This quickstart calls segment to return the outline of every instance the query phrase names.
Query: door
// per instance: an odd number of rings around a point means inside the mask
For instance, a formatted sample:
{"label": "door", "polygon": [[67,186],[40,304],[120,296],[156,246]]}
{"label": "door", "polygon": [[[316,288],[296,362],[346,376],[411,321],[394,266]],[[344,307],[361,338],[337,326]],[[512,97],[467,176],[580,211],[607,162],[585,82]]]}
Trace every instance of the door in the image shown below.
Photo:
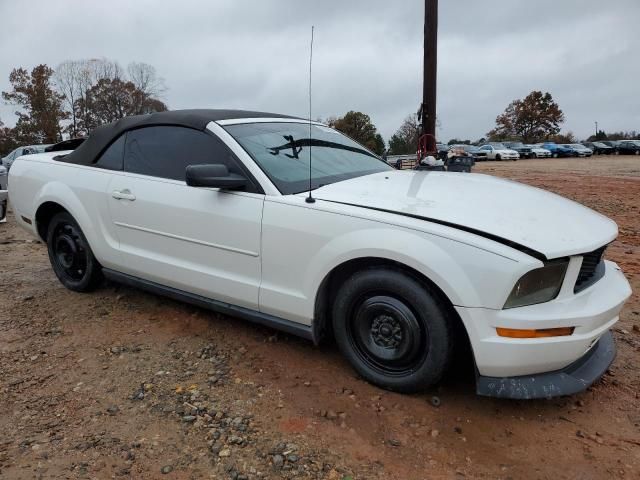
{"label": "door", "polygon": [[124,172],[113,176],[108,189],[111,219],[118,238],[122,263],[120,271],[144,279],[191,293],[257,310],[260,279],[260,234],[264,197],[255,183],[245,191],[237,192],[187,186],[184,180],[186,165],[221,163],[226,165],[231,172],[248,175],[239,161],[221,141],[211,133],[181,127],[155,126],[131,131],[126,134],[124,157]]}

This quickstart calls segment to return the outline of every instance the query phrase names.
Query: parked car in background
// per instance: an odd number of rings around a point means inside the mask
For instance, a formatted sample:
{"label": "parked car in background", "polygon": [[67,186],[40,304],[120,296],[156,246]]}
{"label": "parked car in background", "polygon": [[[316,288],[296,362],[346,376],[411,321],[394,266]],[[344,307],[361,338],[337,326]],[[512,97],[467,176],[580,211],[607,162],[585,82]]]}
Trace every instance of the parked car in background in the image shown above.
{"label": "parked car in background", "polygon": [[512,160],[514,161],[520,158],[519,154],[514,150],[508,148],[502,144],[497,143],[480,146],[480,150],[485,153],[487,160]]}
{"label": "parked car in background", "polygon": [[531,147],[528,145],[523,144],[523,142],[505,142],[504,145],[510,149],[516,151],[520,156],[520,158],[534,158]]}
{"label": "parked car in background", "polygon": [[450,150],[458,149],[463,150],[469,156],[473,157],[475,161],[487,160],[486,153],[476,146],[472,145],[464,144],[457,145],[451,145]]}
{"label": "parked car in background", "polygon": [[616,151],[617,154],[625,154],[640,155],[640,140],[623,140],[625,141],[620,141]]}
{"label": "parked car in background", "polygon": [[36,145],[22,146],[17,148],[10,153],[6,156],[2,158],[2,165],[6,167],[7,170],[10,170],[12,164],[15,159],[23,155],[27,155],[44,152],[46,147],[47,147],[51,144],[42,144],[40,145]]}
{"label": "parked car in background", "polygon": [[8,190],[7,189],[7,184],[8,172],[5,166],[0,165],[0,191]]}
{"label": "parked car in background", "polygon": [[617,149],[620,143],[620,141],[605,140],[607,141],[602,141],[602,143],[607,145],[614,149]]}
{"label": "parked car in background", "polygon": [[541,147],[540,145],[533,144],[528,146],[531,148],[532,158],[550,158],[552,155],[550,151]]}
{"label": "parked car in background", "polygon": [[566,157],[570,157],[574,155],[574,150],[563,145],[556,144],[555,142],[545,142],[542,147],[550,151],[553,158]]}
{"label": "parked car in background", "polygon": [[6,218],[7,208],[7,196],[8,198],[7,189],[7,170],[4,166],[0,165],[0,222],[4,222]]}
{"label": "parked car in background", "polygon": [[[421,391],[439,383],[459,347],[471,342],[478,394],[523,399],[568,395],[589,388],[609,367],[616,353],[611,331],[631,290],[618,265],[603,258],[606,247],[618,237],[617,224],[595,211],[544,190],[487,175],[395,170],[373,153],[337,131],[316,122],[267,113],[221,110],[186,110],[128,117],[97,128],[77,150],[19,156],[10,172],[9,190],[17,224],[46,243],[54,273],[66,288],[83,293],[95,289],[103,275],[112,280],[274,327],[316,342],[329,335],[362,378],[382,387],[401,392]],[[487,208],[489,201],[500,208]]]}
{"label": "parked car in background", "polygon": [[569,148],[573,150],[575,156],[582,157],[589,157],[593,155],[593,151],[590,149],[580,144],[565,144],[562,146]]}
{"label": "parked car in background", "polygon": [[583,145],[588,148],[592,150],[594,155],[609,154],[614,154],[616,149],[604,143],[600,142],[584,142]]}
{"label": "parked car in background", "polygon": [[4,166],[0,165],[0,223],[4,223],[6,221],[7,215],[7,170]]}

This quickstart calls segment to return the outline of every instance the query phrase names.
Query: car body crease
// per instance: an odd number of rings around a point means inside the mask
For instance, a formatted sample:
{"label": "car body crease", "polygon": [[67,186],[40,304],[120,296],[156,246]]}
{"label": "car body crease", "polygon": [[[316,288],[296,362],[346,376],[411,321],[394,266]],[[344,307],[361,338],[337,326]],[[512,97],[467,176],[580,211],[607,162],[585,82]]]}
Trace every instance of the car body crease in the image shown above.
{"label": "car body crease", "polygon": [[[394,223],[385,221],[378,219],[374,219],[342,212],[337,212],[333,210],[325,210],[316,206],[312,207],[308,207],[304,205],[292,205],[291,203],[279,201],[274,197],[270,198],[266,197],[265,202],[279,203],[298,207],[299,208],[305,208],[348,217],[362,219],[390,226],[400,226]],[[498,256],[517,263],[521,263],[516,259],[476,245],[475,244],[456,239],[440,234],[410,227],[401,224],[401,228],[430,235],[472,247]],[[388,210],[377,209],[354,204],[332,201],[320,198],[316,198],[317,201],[333,203],[362,208],[382,211],[387,213],[400,215],[427,221],[427,219],[417,216],[404,214]],[[452,228],[456,228],[450,225],[441,224]],[[464,231],[460,227],[458,230]]]}

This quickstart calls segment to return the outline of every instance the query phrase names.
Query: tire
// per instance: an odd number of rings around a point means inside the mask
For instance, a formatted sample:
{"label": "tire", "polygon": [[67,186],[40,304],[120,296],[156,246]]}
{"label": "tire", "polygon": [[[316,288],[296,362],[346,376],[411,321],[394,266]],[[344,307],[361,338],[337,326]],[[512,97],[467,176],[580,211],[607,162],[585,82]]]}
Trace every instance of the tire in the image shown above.
{"label": "tire", "polygon": [[102,268],[94,256],[86,238],[74,218],[68,212],[62,212],[55,215],[51,220],[48,226],[47,237],[47,243],[49,258],[54,271],[61,283],[68,289],[79,292],[87,292],[95,289],[102,279]]}
{"label": "tire", "polygon": [[501,159],[500,153],[499,155],[498,153],[495,157],[496,162],[497,161],[500,161]]}
{"label": "tire", "polygon": [[346,280],[336,296],[333,307],[333,327],[336,341],[341,351],[357,372],[366,380],[378,386],[389,390],[407,393],[421,391],[438,383],[450,362],[453,343],[453,331],[446,306],[441,302],[437,294],[411,277],[401,272],[384,267],[357,272]]}
{"label": "tire", "polygon": [[634,153],[636,156],[640,155],[640,150],[635,150]]}
{"label": "tire", "polygon": [[558,158],[559,154],[558,156],[558,153],[553,153],[552,156],[554,158]]}

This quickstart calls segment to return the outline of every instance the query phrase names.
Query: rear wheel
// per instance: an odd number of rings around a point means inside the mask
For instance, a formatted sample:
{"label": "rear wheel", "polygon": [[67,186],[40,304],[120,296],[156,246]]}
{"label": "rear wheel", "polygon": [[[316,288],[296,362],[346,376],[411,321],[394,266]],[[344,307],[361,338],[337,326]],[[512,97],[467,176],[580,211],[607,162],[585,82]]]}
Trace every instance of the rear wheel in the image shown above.
{"label": "rear wheel", "polygon": [[338,292],[333,307],[333,325],[336,341],[343,354],[359,374],[370,382],[383,388],[403,392],[414,392],[428,388],[440,380],[450,359],[453,340],[446,307],[441,302],[437,294],[413,278],[401,272],[384,268],[378,268],[359,272],[347,279]]}
{"label": "rear wheel", "polygon": [[48,226],[47,243],[49,256],[54,272],[62,284],[68,289],[81,292],[89,291],[95,288],[102,278],[101,266],[95,258],[87,241],[81,229],[73,217],[67,211],[55,215],[51,220]]}

